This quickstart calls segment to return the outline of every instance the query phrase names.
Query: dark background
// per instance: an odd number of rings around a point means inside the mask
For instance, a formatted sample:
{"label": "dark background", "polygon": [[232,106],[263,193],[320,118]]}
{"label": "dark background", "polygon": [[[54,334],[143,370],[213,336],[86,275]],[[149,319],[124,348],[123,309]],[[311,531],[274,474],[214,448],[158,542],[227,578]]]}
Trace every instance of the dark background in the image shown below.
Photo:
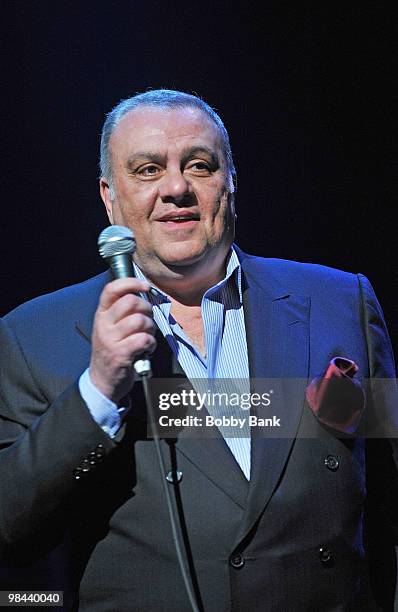
{"label": "dark background", "polygon": [[238,172],[238,245],[256,254],[320,263],[368,275],[384,308],[396,352],[398,344],[398,320],[393,302],[398,289],[395,210],[398,198],[398,158],[397,11],[380,6],[356,8],[319,7],[305,10],[257,3],[197,2],[153,2],[18,2],[2,3],[3,40],[1,105],[3,134],[1,251],[2,273],[0,314],[37,295],[84,279],[104,269],[96,250],[97,234],[107,223],[97,189],[97,153],[104,114],[121,99],[148,88],[167,87],[198,93],[220,112],[230,133]]}

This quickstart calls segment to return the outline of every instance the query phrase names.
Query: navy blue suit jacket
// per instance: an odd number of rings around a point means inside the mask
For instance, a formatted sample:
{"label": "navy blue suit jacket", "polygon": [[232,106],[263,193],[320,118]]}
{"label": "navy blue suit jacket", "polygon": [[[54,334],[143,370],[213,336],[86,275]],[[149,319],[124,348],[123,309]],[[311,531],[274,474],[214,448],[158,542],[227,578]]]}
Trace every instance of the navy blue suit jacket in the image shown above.
{"label": "navy blue suit jacket", "polygon": [[[167,468],[183,472],[180,484],[169,484],[183,535],[193,582],[206,612],[249,611],[392,610],[394,569],[389,490],[396,473],[392,466],[397,441],[365,440],[361,436],[343,437],[318,423],[305,401],[305,384],[324,371],[332,357],[345,356],[359,364],[358,378],[395,378],[393,356],[381,311],[367,278],[320,266],[253,257],[237,251],[242,262],[244,306],[251,378],[256,379],[300,379],[304,383],[282,408],[292,435],[267,439],[253,434],[251,479],[249,484],[223,440],[183,438],[161,443]],[[189,610],[173,547],[153,443],[147,436],[140,415],[133,409],[116,441],[109,438],[92,419],[78,391],[77,380],[89,363],[91,327],[100,292],[111,276],[105,274],[22,305],[0,322],[1,379],[0,394],[0,488],[0,547],[5,568],[4,585],[64,588],[68,608],[94,612],[176,610]],[[398,424],[396,395],[383,387],[367,398],[366,415],[392,430]],[[156,377],[169,375],[170,356],[161,339],[152,363]],[[383,571],[369,579],[368,552],[377,559],[379,545],[383,544]],[[132,391],[132,407],[143,404],[138,384]],[[331,470],[327,458],[337,458],[338,468]],[[89,466],[78,481],[75,477],[82,466]]]}

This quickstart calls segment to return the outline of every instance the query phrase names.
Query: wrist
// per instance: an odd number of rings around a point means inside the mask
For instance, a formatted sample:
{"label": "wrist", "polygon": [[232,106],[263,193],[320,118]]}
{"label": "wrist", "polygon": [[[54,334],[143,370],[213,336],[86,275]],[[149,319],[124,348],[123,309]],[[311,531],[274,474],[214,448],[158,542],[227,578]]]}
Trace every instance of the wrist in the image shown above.
{"label": "wrist", "polygon": [[130,380],[126,380],[125,376],[119,384],[110,384],[105,381],[103,376],[99,375],[94,367],[90,366],[88,372],[89,379],[91,383],[96,389],[100,393],[109,400],[118,405],[129,393],[133,385],[134,380],[132,371],[130,374]]}

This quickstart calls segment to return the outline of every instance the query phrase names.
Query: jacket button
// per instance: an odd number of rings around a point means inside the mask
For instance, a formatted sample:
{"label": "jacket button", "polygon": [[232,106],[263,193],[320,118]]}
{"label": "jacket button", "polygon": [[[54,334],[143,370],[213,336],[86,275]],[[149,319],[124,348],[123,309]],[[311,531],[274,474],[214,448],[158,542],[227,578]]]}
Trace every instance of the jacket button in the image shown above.
{"label": "jacket button", "polygon": [[104,456],[105,454],[105,450],[102,444],[98,444],[96,448],[95,449],[95,455],[97,460],[101,460]]}
{"label": "jacket button", "polygon": [[235,554],[230,557],[230,563],[233,568],[238,569],[244,566],[245,562],[245,561],[242,555],[240,554]]}
{"label": "jacket button", "polygon": [[92,466],[96,464],[97,459],[96,458],[96,453],[93,451],[88,454],[87,459]]}
{"label": "jacket button", "polygon": [[80,468],[81,468],[83,472],[89,472],[90,470],[90,461],[89,463],[88,459],[83,459],[80,464]]}
{"label": "jacket button", "polygon": [[328,455],[324,460],[324,463],[327,468],[332,471],[336,471],[339,467],[339,463],[338,458],[332,455]]}
{"label": "jacket button", "polygon": [[166,479],[169,483],[174,484],[181,482],[183,475],[182,471],[177,470],[173,471],[174,470],[171,470],[166,473]]}
{"label": "jacket button", "polygon": [[80,480],[83,473],[83,470],[79,467],[77,467],[73,472],[74,479],[76,480]]}
{"label": "jacket button", "polygon": [[325,564],[331,563],[333,560],[333,556],[329,548],[322,546],[319,549],[319,557],[321,562]]}

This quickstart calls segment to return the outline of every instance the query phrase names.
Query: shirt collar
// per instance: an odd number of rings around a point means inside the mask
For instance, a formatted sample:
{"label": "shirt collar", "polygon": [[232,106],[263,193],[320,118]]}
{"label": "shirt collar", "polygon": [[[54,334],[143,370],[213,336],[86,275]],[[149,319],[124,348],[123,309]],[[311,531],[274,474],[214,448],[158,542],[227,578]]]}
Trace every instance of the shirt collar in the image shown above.
{"label": "shirt collar", "polygon": [[[241,265],[236,252],[232,245],[229,254],[226,273],[224,278],[215,285],[209,288],[204,294],[204,298],[207,298],[216,293],[229,283],[234,285],[238,292],[240,304],[242,304],[242,280]],[[155,286],[150,283],[151,288],[150,292],[146,295],[152,305],[158,305],[170,302],[169,296]],[[134,271],[136,278],[149,282],[145,275],[135,262],[133,262]]]}

